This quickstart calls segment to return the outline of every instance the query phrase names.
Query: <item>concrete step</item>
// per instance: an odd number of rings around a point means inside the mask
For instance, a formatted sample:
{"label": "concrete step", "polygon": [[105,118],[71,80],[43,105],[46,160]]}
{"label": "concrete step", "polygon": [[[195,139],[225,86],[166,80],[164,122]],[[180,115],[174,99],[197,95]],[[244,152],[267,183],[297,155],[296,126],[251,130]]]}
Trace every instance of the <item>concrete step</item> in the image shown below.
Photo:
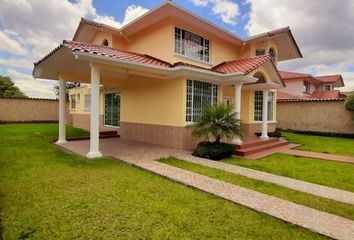
{"label": "concrete step", "polygon": [[241,144],[237,144],[234,146],[238,149],[244,149],[265,144],[276,142],[280,139],[277,138],[261,139],[258,137],[253,139],[252,139],[245,142]]}
{"label": "concrete step", "polygon": [[[114,138],[120,138],[120,136],[117,131],[101,131],[99,135],[100,140],[101,139]],[[68,141],[72,141],[89,140],[90,138],[90,136],[80,136],[76,137],[67,137],[66,140]],[[55,142],[57,141],[57,137],[56,139],[53,139],[53,142]]]}
{"label": "concrete step", "polygon": [[236,149],[236,155],[245,156],[246,156],[268,150],[282,146],[284,146],[288,144],[288,141],[284,139],[277,139],[274,141],[275,140],[268,142],[262,142],[258,144],[260,145],[252,146],[240,149]]}

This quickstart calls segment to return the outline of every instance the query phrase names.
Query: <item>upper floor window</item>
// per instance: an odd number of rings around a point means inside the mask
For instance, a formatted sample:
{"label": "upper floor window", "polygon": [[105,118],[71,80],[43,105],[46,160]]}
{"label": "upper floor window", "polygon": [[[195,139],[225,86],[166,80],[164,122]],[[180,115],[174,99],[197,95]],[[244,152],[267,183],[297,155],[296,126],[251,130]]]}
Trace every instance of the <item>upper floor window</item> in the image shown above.
{"label": "upper floor window", "polygon": [[256,52],[256,56],[260,56],[265,55],[265,49],[257,49]]}
{"label": "upper floor window", "polygon": [[271,47],[268,52],[268,53],[272,58],[273,63],[275,63],[276,57],[276,53],[275,49]]}
{"label": "upper floor window", "polygon": [[332,91],[333,89],[332,90],[332,85],[331,84],[327,84],[326,86],[325,84],[325,90],[328,91]]}
{"label": "upper floor window", "polygon": [[200,81],[192,80],[187,80],[186,99],[186,122],[189,123],[196,122],[202,115],[202,111],[205,106],[209,104],[217,104],[218,100],[218,85]]}
{"label": "upper floor window", "polygon": [[210,62],[210,45],[209,40],[185,30],[176,27],[175,30],[175,53],[179,54],[198,60],[206,62]]}
{"label": "upper floor window", "polygon": [[105,39],[102,41],[102,45],[107,46],[109,46],[109,43],[107,39]]}
{"label": "upper floor window", "polygon": [[309,82],[308,81],[304,81],[304,93],[309,94],[310,94],[310,86],[311,86]]}

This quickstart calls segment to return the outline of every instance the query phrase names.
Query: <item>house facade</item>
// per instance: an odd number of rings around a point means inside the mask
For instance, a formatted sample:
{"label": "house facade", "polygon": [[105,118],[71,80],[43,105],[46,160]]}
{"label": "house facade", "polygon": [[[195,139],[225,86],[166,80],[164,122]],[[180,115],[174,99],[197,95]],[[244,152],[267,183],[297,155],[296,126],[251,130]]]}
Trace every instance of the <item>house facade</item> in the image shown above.
{"label": "house facade", "polygon": [[294,72],[279,71],[281,77],[286,86],[286,87],[278,91],[278,100],[290,99],[294,98],[295,99],[337,99],[345,97],[340,91],[334,88],[344,87],[344,83],[343,79],[341,75],[317,76],[313,76],[309,74],[306,74]]}
{"label": "house facade", "polygon": [[[203,106],[220,102],[233,105],[238,119],[242,122],[243,138],[260,132],[262,138],[268,138],[267,132],[275,130],[276,118],[276,90],[285,87],[276,67],[277,62],[303,57],[288,27],[244,39],[224,30],[169,1],[166,2],[119,29],[104,24],[82,19],[72,40],[63,43],[35,64],[33,75],[37,78],[60,80],[60,113],[64,111],[65,81],[81,82],[81,87],[70,90],[70,111],[73,116],[74,125],[90,129],[90,150],[87,157],[99,157],[99,129],[117,129],[122,138],[136,140],[176,148],[191,149],[199,141],[192,138],[190,125],[200,117]],[[65,143],[65,116],[61,114],[58,144]],[[243,139],[235,138],[232,142],[241,143]]]}

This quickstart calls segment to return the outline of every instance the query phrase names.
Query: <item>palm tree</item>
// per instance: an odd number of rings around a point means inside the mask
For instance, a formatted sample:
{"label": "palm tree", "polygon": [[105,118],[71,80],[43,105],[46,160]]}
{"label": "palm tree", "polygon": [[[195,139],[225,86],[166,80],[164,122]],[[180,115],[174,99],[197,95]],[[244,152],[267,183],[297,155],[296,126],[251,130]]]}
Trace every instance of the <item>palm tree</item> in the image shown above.
{"label": "palm tree", "polygon": [[207,139],[211,136],[215,137],[215,142],[220,143],[221,138],[229,138],[237,136],[241,136],[240,131],[240,120],[236,119],[236,114],[233,110],[233,106],[222,103],[215,105],[209,105],[204,108],[202,112],[202,115],[194,125],[193,124],[192,134],[197,137],[203,137]]}

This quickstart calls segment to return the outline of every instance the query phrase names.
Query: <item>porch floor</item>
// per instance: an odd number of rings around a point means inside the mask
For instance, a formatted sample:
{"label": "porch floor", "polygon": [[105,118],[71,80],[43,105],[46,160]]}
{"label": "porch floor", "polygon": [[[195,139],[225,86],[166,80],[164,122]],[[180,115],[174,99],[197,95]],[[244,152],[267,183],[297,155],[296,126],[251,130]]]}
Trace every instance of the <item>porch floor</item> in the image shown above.
{"label": "porch floor", "polygon": [[[354,221],[341,217],[287,201],[228,183],[168,165],[153,160],[171,156],[188,161],[224,170],[230,172],[256,179],[273,183],[304,192],[310,192],[314,195],[330,198],[338,201],[354,203],[354,193],[323,186],[289,178],[279,176],[259,171],[195,157],[187,151],[178,150],[129,140],[116,138],[117,139],[104,139],[100,140],[100,148],[103,154],[117,158],[143,169],[181,183],[215,195],[244,206],[311,230],[336,239],[354,239]],[[72,142],[62,145],[63,148],[85,156],[89,149],[89,140]]]}

